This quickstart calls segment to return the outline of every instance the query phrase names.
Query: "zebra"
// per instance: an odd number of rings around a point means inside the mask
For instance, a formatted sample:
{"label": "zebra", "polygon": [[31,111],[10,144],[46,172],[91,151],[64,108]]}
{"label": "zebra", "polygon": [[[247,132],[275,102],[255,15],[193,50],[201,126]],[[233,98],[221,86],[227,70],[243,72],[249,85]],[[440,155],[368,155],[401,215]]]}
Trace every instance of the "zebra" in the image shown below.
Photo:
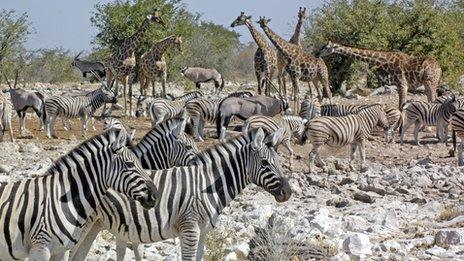
{"label": "zebra", "polygon": [[[456,152],[456,148],[458,150],[458,166],[463,166],[464,164],[464,160],[463,156],[464,150],[464,110],[462,109],[458,109],[454,114],[451,119],[453,145],[452,156],[454,156]],[[457,140],[456,136],[460,137],[460,144],[458,148],[455,147],[457,147]]]}
{"label": "zebra", "polygon": [[451,118],[458,108],[459,104],[453,95],[443,103],[431,103],[419,101],[414,101],[408,102],[403,105],[403,120],[400,130],[400,143],[403,144],[404,132],[413,124],[415,124],[414,135],[414,142],[416,145],[420,145],[418,135],[421,128],[425,126],[437,126],[437,136],[440,142],[445,142],[447,146],[448,126]]}
{"label": "zebra", "polygon": [[205,122],[208,122],[212,124],[216,123],[218,112],[219,104],[225,99],[230,97],[243,98],[254,96],[251,92],[245,91],[235,92],[230,94],[226,97],[221,99],[208,99],[203,97],[194,99],[186,103],[185,108],[186,111],[190,117],[192,123],[193,133],[194,137],[199,141],[203,141],[204,137],[204,130]]}
{"label": "zebra", "polygon": [[193,99],[201,97],[205,94],[199,90],[197,90],[185,94],[178,97],[173,97],[173,100],[179,100],[187,102]]}
{"label": "zebra", "polygon": [[288,115],[271,117],[260,115],[256,115],[247,119],[244,124],[243,133],[246,133],[251,130],[261,128],[267,133],[272,133],[276,131],[280,128],[283,128],[284,132],[281,138],[278,142],[277,145],[283,144],[289,153],[289,168],[292,169],[293,163],[293,158],[294,152],[292,148],[291,143],[292,138],[296,138],[299,142],[300,141],[304,131],[307,120],[295,115]]}
{"label": "zebra", "polygon": [[382,105],[378,104],[374,104],[367,107],[355,114],[338,117],[322,116],[314,119],[308,122],[302,140],[309,139],[314,147],[309,154],[309,172],[312,173],[312,166],[315,161],[326,171],[325,164],[320,158],[319,151],[322,146],[327,145],[333,147],[339,147],[351,144],[350,165],[353,169],[354,154],[359,146],[361,161],[361,170],[366,170],[365,161],[365,148],[364,150],[365,141],[376,126],[379,126],[386,130],[390,128]]}
{"label": "zebra", "polygon": [[182,100],[176,100],[172,101],[161,98],[155,98],[149,105],[149,111],[148,109],[150,119],[153,127],[159,124],[164,121],[181,115],[185,112],[184,107],[186,102]]}
{"label": "zebra", "polygon": [[[95,222],[89,233],[72,252],[75,260],[83,260],[98,232],[105,229],[118,236],[117,242],[118,260],[122,260],[127,242],[135,244],[155,242],[180,236],[182,260],[202,260],[205,236],[216,224],[218,217],[222,211],[249,183],[253,183],[263,188],[274,196],[277,202],[283,202],[288,200],[292,193],[287,179],[283,174],[274,146],[283,133],[282,129],[267,136],[261,128],[231,139],[225,143],[219,144],[200,153],[192,160],[192,165],[185,167],[179,167],[157,171],[152,174],[153,181],[160,190],[159,204],[149,211],[144,211],[136,202],[130,201],[113,192],[108,192],[94,221]],[[136,252],[136,257],[142,256]]]}
{"label": "zebra", "polygon": [[124,130],[112,129],[83,142],[61,158],[55,161],[43,176],[22,180],[15,182],[0,182],[0,250],[0,260],[17,260],[29,257],[29,260],[49,260],[53,258],[62,257],[67,249],[71,249],[86,232],[89,227],[91,217],[99,206],[105,193],[111,189],[141,203],[143,208],[152,208],[157,202],[156,197],[158,193],[155,186],[134,155],[126,146],[127,140],[127,134]]}
{"label": "zebra", "polygon": [[11,123],[12,111],[12,107],[11,103],[5,100],[3,102],[0,98],[0,142],[2,142],[5,131],[9,130],[9,134],[11,142],[14,142],[13,131],[12,125]]}
{"label": "zebra", "polygon": [[146,96],[140,95],[137,101],[135,116],[138,118],[141,117],[146,117],[147,115],[147,110],[148,112],[151,104],[155,99],[160,99],[150,96]]}
{"label": "zebra", "polygon": [[93,116],[94,112],[105,103],[117,103],[117,91],[114,92],[103,83],[101,88],[95,90],[84,96],[71,97],[67,96],[51,96],[45,100],[45,121],[47,137],[50,138],[56,138],[54,124],[57,117],[59,116],[67,118],[75,118],[80,117],[82,125],[83,137],[87,137],[87,125],[89,118]]}
{"label": "zebra", "polygon": [[[169,99],[157,98],[150,96],[139,96],[137,103],[136,112],[136,117],[139,117],[146,116],[147,112],[149,112],[153,102],[158,101],[164,100],[169,101],[165,103],[168,104],[175,104],[174,102],[178,103],[176,104],[181,104],[189,101],[203,96],[203,93],[200,91],[193,91],[178,97],[170,97]],[[158,112],[161,113],[165,113],[163,112]]]}
{"label": "zebra", "polygon": [[318,99],[316,98],[312,98],[309,96],[305,96],[304,100],[301,102],[299,116],[304,119],[308,121],[316,117],[322,116],[321,115],[321,105]]}
{"label": "zebra", "polygon": [[[195,143],[192,138],[184,133],[186,119],[182,118],[173,118],[162,123],[156,126],[152,129],[134,146],[131,149],[136,157],[140,162],[144,169],[153,170],[165,169],[177,166],[186,166],[188,163],[199,151]],[[114,118],[111,118],[104,121],[103,130],[114,128],[120,129],[125,127],[120,121]],[[129,139],[133,139],[134,132],[129,137]]]}
{"label": "zebra", "polygon": [[385,141],[390,144],[393,140],[393,133],[399,129],[402,123],[402,115],[400,110],[395,106],[385,107],[385,111],[388,123],[390,125],[390,129],[387,132],[386,139]]}

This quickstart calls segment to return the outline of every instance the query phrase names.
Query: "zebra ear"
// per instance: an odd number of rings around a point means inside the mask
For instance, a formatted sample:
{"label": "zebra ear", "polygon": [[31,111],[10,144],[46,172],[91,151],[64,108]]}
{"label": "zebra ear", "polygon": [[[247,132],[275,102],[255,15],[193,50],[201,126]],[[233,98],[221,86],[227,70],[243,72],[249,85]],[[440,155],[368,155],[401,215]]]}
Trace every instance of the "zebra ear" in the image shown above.
{"label": "zebra ear", "polygon": [[128,143],[131,144],[133,143],[135,137],[136,129],[131,130],[133,131],[128,135]]}
{"label": "zebra ear", "polygon": [[115,130],[116,134],[116,138],[112,145],[112,149],[114,153],[119,154],[126,145],[128,136],[126,131],[123,129],[118,129],[120,130]]}
{"label": "zebra ear", "polygon": [[186,119],[182,119],[178,121],[177,126],[173,129],[172,133],[175,138],[178,139],[179,139],[181,133],[183,133],[186,125]]}
{"label": "zebra ear", "polygon": [[308,119],[302,119],[303,126],[304,125],[308,122]]}
{"label": "zebra ear", "polygon": [[261,149],[264,145],[264,142],[265,134],[262,128],[259,128],[257,131],[252,143],[252,148],[257,150]]}
{"label": "zebra ear", "polygon": [[269,146],[275,147],[280,139],[281,139],[284,133],[284,129],[283,128],[279,128],[278,130],[271,134],[266,137],[266,142],[264,143],[271,145]]}

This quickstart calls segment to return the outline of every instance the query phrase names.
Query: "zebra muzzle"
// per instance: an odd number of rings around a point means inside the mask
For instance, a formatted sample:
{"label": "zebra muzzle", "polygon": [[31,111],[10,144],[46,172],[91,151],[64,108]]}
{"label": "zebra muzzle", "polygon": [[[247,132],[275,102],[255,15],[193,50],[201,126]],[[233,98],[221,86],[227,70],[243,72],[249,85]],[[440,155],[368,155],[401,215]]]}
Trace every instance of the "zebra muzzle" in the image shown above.
{"label": "zebra muzzle", "polygon": [[147,181],[146,183],[148,190],[147,196],[142,198],[140,201],[141,205],[145,208],[148,209],[152,208],[156,205],[158,197],[158,191],[155,186],[151,181]]}
{"label": "zebra muzzle", "polygon": [[279,188],[272,192],[277,202],[284,202],[288,200],[291,196],[292,195],[292,191],[287,178],[283,177],[281,180],[281,185]]}

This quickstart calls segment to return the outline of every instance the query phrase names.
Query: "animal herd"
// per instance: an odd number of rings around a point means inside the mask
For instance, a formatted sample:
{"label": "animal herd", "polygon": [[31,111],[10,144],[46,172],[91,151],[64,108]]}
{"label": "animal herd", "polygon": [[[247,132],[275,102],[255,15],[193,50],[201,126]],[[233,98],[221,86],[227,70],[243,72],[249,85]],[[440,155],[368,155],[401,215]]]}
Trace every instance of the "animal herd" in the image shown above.
{"label": "animal herd", "polygon": [[[16,88],[16,84],[3,92],[10,92],[10,101],[0,102],[1,136],[8,129],[12,139],[11,112],[16,111],[19,117],[21,133],[25,130],[24,117],[29,110],[35,111],[49,138],[55,137],[55,120],[61,116],[64,124],[69,118],[80,118],[85,141],[54,162],[43,176],[0,184],[0,260],[21,259],[27,257],[31,260],[65,259],[84,260],[100,230],[107,230],[117,237],[117,260],[123,260],[128,242],[132,245],[137,260],[143,259],[143,244],[179,237],[182,260],[199,260],[203,257],[206,234],[213,229],[222,211],[248,185],[253,183],[271,194],[277,202],[284,202],[290,199],[292,192],[277,151],[281,144],[289,151],[289,168],[293,167],[293,143],[301,145],[309,143],[313,146],[309,154],[309,174],[316,174],[314,166],[320,167],[325,174],[328,168],[320,154],[320,149],[325,146],[334,147],[350,146],[350,166],[354,169],[355,152],[360,152],[360,171],[367,169],[365,144],[379,127],[385,132],[387,143],[393,141],[393,134],[397,132],[402,145],[405,131],[414,123],[415,144],[419,144],[418,132],[430,126],[437,126],[437,138],[442,142],[448,142],[448,125],[452,125],[454,145],[457,136],[464,141],[464,101],[449,92],[435,99],[441,71],[432,58],[417,58],[398,52],[381,52],[355,48],[329,43],[320,52],[321,56],[334,53],[345,55],[381,66],[383,70],[392,74],[399,87],[400,107],[382,104],[339,105],[334,103],[328,81],[329,73],[323,59],[306,53],[299,43],[298,38],[306,10],[300,8],[294,37],[288,42],[269,29],[270,18],[260,17],[259,24],[274,47],[253,26],[251,17],[242,12],[231,26],[246,25],[259,47],[255,55],[255,71],[258,82],[258,95],[248,90],[224,94],[224,79],[217,71],[198,68],[184,68],[181,73],[194,82],[198,89],[178,97],[169,96],[165,89],[166,65],[163,53],[169,43],[181,45],[182,39],[178,36],[166,37],[145,55],[141,88],[135,110],[135,116],[150,118],[151,128],[138,143],[134,143],[134,133],[127,130],[122,121],[111,117],[105,118],[103,131],[87,140],[87,124],[97,110],[107,103],[116,103],[119,97],[118,81],[122,82],[125,101],[128,76],[135,66],[134,51],[152,20],[161,25],[165,24],[158,9],[147,17],[137,32],[126,40],[112,57],[106,70],[106,83],[100,78],[104,74],[94,69],[89,70],[101,83],[100,87],[82,96],[57,95],[46,97],[39,93]],[[215,127],[219,143],[200,152],[195,141],[201,142],[208,137],[204,131],[206,123]],[[406,101],[406,91],[419,83],[425,84],[428,101]],[[313,84],[318,94],[318,100],[309,95],[299,102],[299,80]],[[199,90],[200,84],[213,80],[218,92],[208,96]],[[293,111],[286,96],[285,76],[290,78],[293,88]],[[162,97],[155,97],[154,80],[157,76],[162,78]],[[279,89],[274,97],[270,96],[273,76],[277,72]],[[241,134],[233,136],[227,134],[230,122],[236,122]],[[459,146],[459,165],[464,165],[463,159],[464,143]],[[153,86],[152,96],[146,95],[150,81]],[[132,98],[131,85],[127,97]],[[321,100],[324,92],[328,102]],[[150,67],[150,62],[155,62],[155,68]]]}

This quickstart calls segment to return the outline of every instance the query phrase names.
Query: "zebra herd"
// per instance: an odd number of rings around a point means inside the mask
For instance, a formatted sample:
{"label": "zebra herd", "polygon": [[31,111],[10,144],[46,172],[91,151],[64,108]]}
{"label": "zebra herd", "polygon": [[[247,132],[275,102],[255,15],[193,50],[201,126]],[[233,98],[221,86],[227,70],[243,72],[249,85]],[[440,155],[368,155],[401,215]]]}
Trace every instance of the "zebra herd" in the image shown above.
{"label": "zebra herd", "polygon": [[[137,104],[137,117],[150,117],[152,127],[137,144],[133,144],[134,132],[130,133],[121,121],[111,117],[105,120],[103,132],[85,141],[53,164],[44,176],[8,183],[0,183],[0,228],[3,232],[0,238],[0,260],[19,259],[27,257],[31,260],[70,258],[74,260],[84,260],[98,234],[101,230],[108,230],[117,237],[117,260],[123,260],[128,243],[132,244],[137,261],[143,258],[142,244],[180,237],[182,258],[186,260],[200,259],[203,255],[205,236],[214,227],[221,212],[248,184],[254,183],[273,195],[277,202],[288,201],[292,192],[276,151],[281,144],[289,151],[289,169],[293,167],[293,151],[291,143],[304,144],[309,141],[313,146],[309,154],[309,171],[313,173],[315,164],[327,172],[327,167],[319,153],[322,146],[338,147],[350,145],[350,166],[354,169],[355,152],[359,151],[362,171],[367,169],[365,145],[377,127],[385,130],[386,142],[392,142],[394,132],[398,132],[402,142],[404,133],[411,124],[415,124],[415,133],[428,126],[437,126],[437,138],[446,143],[448,123],[452,125],[454,145],[457,137],[464,138],[464,102],[453,95],[442,96],[434,103],[410,101],[404,104],[402,111],[381,104],[353,105],[320,104],[318,100],[307,97],[302,101],[299,115],[292,115],[285,97],[268,97],[245,92],[232,93],[222,98],[210,98],[198,90],[179,97],[163,98],[140,97]],[[53,136],[54,131],[48,127],[59,116],[68,118],[81,117],[83,124],[106,102],[116,102],[116,91],[104,84],[100,88],[83,97],[51,97],[45,100],[45,119],[47,131]],[[216,124],[217,136],[221,142],[200,152],[194,140],[205,140],[204,123]],[[224,118],[243,121],[240,135],[226,139]],[[464,144],[459,146],[459,164],[462,164]]]}

